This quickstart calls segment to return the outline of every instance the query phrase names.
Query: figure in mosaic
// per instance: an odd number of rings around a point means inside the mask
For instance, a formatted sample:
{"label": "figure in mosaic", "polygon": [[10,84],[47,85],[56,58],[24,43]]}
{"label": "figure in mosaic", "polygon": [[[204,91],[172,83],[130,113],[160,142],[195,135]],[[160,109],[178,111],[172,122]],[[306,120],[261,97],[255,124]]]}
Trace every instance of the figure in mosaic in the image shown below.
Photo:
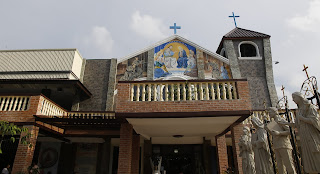
{"label": "figure in mosaic", "polygon": [[320,173],[320,118],[316,107],[312,104],[306,99],[304,98],[303,94],[299,92],[296,92],[292,94],[293,101],[297,104],[298,108],[296,115],[295,123],[282,122],[282,124],[290,125],[291,126],[295,126],[298,130],[301,146],[301,153],[303,166],[305,173]]}
{"label": "figure in mosaic", "polygon": [[290,132],[289,127],[286,125],[282,125],[278,123],[281,122],[287,121],[279,116],[277,108],[273,107],[268,107],[269,116],[274,119],[273,121],[269,123],[265,127],[268,132],[272,135],[274,151],[277,163],[278,171],[279,174],[291,174],[296,174],[296,173],[292,156],[292,146],[289,138]]}
{"label": "figure in mosaic", "polygon": [[251,142],[251,135],[250,128],[246,126],[244,126],[243,131],[243,135],[241,136],[238,144],[240,149],[240,153],[239,155],[242,159],[242,165],[243,173],[248,174],[256,174],[255,167],[254,159],[254,155]]}
{"label": "figure in mosaic", "polygon": [[164,56],[164,62],[167,68],[176,68],[177,66],[177,60],[174,56],[173,58],[174,52],[172,51],[173,47],[171,44],[168,48],[166,48],[163,54]]}
{"label": "figure in mosaic", "polygon": [[254,153],[254,157],[256,173],[259,174],[273,174],[272,163],[269,147],[267,139],[267,133],[262,122],[259,118],[255,117],[251,120],[253,125],[256,130],[254,134],[252,136],[252,145]]}
{"label": "figure in mosaic", "polygon": [[136,57],[134,61],[130,64],[132,65],[128,65],[124,74],[120,79],[122,81],[132,81],[136,78],[138,78],[142,76],[143,71],[140,65],[143,63],[137,58],[139,57]]}
{"label": "figure in mosaic", "polygon": [[187,68],[188,64],[188,57],[186,52],[180,45],[178,48],[179,50],[177,62],[178,65],[177,68]]}

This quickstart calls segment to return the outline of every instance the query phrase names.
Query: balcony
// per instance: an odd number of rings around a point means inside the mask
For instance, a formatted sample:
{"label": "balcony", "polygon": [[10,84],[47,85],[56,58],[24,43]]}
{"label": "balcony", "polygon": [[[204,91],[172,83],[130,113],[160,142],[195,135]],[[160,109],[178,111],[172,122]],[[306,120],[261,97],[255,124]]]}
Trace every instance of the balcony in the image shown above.
{"label": "balcony", "polygon": [[159,112],[164,113],[208,112],[233,111],[246,111],[251,110],[251,103],[249,94],[248,83],[245,79],[240,79],[238,80],[199,80],[177,81],[141,81],[123,82],[119,81],[117,88],[118,91],[116,103],[116,110],[117,114],[128,113],[155,113]]}

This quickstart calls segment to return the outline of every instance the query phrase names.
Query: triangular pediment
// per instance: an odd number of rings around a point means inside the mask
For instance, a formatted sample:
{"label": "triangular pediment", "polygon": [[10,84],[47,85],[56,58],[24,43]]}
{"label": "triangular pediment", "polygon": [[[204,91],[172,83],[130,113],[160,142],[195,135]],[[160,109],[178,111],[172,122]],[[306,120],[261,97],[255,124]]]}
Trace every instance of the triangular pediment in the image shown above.
{"label": "triangular pediment", "polygon": [[169,37],[153,44],[142,49],[138,51],[121,58],[118,59],[118,63],[120,63],[129,59],[137,56],[148,51],[153,49],[158,46],[171,41],[178,40],[194,47],[198,50],[199,50],[227,64],[229,64],[229,60],[226,58],[218,54],[203,47],[181,36],[177,35],[173,35]]}

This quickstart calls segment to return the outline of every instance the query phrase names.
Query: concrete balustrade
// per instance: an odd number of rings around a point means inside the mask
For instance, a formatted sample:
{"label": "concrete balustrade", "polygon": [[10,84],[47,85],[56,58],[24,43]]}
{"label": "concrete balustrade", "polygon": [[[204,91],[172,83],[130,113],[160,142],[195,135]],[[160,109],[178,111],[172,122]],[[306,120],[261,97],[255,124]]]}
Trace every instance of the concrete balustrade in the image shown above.
{"label": "concrete balustrade", "polygon": [[0,111],[26,111],[28,109],[30,101],[30,96],[0,96]]}
{"label": "concrete balustrade", "polygon": [[177,81],[167,82],[156,81],[152,82],[139,82],[135,83],[135,82],[130,83],[130,101],[176,101],[199,100],[228,100],[239,99],[236,88],[237,82],[235,81],[205,81],[201,82],[187,81]]}

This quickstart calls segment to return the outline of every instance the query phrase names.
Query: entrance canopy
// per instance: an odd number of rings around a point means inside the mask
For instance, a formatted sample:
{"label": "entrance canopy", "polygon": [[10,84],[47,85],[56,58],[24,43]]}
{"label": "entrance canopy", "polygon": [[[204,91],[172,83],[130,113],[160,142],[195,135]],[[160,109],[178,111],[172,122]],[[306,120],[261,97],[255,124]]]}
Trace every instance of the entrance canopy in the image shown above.
{"label": "entrance canopy", "polygon": [[139,134],[143,136],[148,139],[152,137],[153,144],[199,144],[203,142],[203,137],[207,137],[205,138],[208,139],[212,138],[219,134],[228,130],[232,124],[240,121],[242,117],[240,116],[225,116],[221,117],[200,117],[178,118],[127,118],[128,122],[133,125],[134,130]]}

